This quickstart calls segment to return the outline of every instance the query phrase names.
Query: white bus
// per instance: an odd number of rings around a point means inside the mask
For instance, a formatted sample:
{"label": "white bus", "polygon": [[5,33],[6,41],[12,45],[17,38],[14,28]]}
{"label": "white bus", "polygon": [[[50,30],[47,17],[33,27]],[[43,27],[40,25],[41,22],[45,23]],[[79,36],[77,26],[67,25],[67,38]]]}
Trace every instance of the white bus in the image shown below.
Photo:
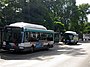
{"label": "white bus", "polygon": [[63,36],[63,42],[66,44],[77,44],[78,42],[78,34],[76,32],[72,31],[66,31]]}
{"label": "white bus", "polygon": [[41,25],[32,24],[28,23],[21,22],[17,22],[17,23],[10,24],[10,25],[5,27],[4,30],[4,34],[3,47],[2,45],[3,49],[13,51],[22,51],[31,50],[33,53],[34,50],[43,48],[48,49],[53,47],[54,41],[54,31],[52,30],[47,30],[46,27],[45,27]]}

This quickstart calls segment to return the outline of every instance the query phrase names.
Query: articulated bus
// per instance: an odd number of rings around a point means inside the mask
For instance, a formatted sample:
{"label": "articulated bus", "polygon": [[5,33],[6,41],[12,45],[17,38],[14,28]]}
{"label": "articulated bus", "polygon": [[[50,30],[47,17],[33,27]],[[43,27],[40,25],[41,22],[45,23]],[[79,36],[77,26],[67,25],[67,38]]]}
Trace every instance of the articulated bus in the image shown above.
{"label": "articulated bus", "polygon": [[77,44],[78,42],[78,34],[76,32],[72,31],[66,31],[63,36],[63,42],[66,44]]}
{"label": "articulated bus", "polygon": [[14,23],[9,25],[4,28],[4,36],[2,48],[6,50],[15,51],[24,51],[31,50],[32,52],[37,49],[43,49],[41,48],[47,49],[52,48],[54,44],[54,31],[52,30],[47,30],[46,27],[45,27],[41,25],[32,24],[23,22],[16,22],[18,23]]}

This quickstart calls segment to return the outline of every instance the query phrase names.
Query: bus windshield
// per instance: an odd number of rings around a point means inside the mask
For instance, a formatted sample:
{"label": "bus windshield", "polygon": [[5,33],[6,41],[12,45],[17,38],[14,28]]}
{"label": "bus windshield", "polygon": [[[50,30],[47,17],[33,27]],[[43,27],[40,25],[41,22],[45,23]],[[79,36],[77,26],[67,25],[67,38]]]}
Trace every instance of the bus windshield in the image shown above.
{"label": "bus windshield", "polygon": [[21,43],[22,36],[21,35],[21,29],[19,28],[13,28],[7,27],[4,32],[5,32],[4,35],[4,40],[7,41],[12,42],[10,43],[16,42],[17,43]]}
{"label": "bus windshield", "polygon": [[72,34],[66,33],[65,35],[65,39],[73,40],[74,35]]}

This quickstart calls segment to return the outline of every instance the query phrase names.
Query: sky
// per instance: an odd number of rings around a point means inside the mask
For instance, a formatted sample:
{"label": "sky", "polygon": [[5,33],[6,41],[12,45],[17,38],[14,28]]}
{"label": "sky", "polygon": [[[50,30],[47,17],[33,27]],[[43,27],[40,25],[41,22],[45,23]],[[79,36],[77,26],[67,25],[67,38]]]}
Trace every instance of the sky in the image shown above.
{"label": "sky", "polygon": [[[76,5],[78,5],[84,3],[89,3],[90,5],[90,0],[76,0]],[[88,20],[90,23],[90,13],[88,16]]]}
{"label": "sky", "polygon": [[78,5],[84,3],[89,3],[90,5],[90,0],[76,0],[76,4]]}

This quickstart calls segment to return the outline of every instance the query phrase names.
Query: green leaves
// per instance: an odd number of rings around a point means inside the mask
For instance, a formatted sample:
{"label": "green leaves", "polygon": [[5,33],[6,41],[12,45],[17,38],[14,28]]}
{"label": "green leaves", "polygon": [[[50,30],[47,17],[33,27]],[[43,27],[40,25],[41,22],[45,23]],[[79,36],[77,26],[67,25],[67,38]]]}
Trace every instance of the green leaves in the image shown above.
{"label": "green leaves", "polygon": [[84,23],[87,22],[88,18],[87,17],[88,14],[90,14],[90,5],[88,4],[82,4],[78,6],[76,6],[76,0],[0,0],[0,26],[4,26],[15,22],[22,21],[32,23],[39,24],[43,25],[49,29],[54,29],[56,31],[61,32],[66,30],[70,30],[78,32],[84,32],[84,29],[86,29]]}
{"label": "green leaves", "polygon": [[84,23],[84,28],[83,33],[90,33],[90,23],[89,22],[85,22],[87,23]]}
{"label": "green leaves", "polygon": [[64,27],[64,24],[60,22],[56,22],[56,21],[53,23],[60,25]]}
{"label": "green leaves", "polygon": [[65,30],[64,28],[64,24],[60,22],[55,21],[54,24],[54,31],[61,33],[62,31],[62,34]]}

